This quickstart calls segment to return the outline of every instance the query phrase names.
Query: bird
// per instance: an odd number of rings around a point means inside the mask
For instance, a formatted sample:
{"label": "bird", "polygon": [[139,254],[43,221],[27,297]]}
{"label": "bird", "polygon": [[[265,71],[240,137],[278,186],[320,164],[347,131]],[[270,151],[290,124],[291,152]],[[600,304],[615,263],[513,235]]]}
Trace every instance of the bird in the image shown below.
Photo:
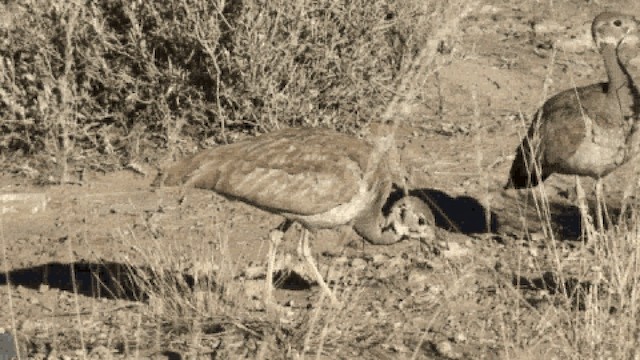
{"label": "bird", "polygon": [[155,185],[191,187],[210,190],[229,198],[239,200],[271,213],[283,216],[285,220],[269,234],[269,254],[266,277],[265,303],[272,302],[272,279],[276,249],[288,228],[296,221],[303,226],[301,241],[302,254],[319,285],[336,306],[340,303],[324,280],[318,269],[309,247],[309,233],[319,229],[349,225],[365,240],[374,245],[389,245],[404,239],[418,239],[424,243],[435,239],[435,219],[430,209],[421,199],[407,194],[391,205],[390,210],[382,211],[392,190],[394,174],[397,164],[395,143],[388,124],[375,124],[373,140],[369,141],[328,129],[318,128],[289,128],[275,131],[242,141],[207,149],[174,164],[159,174]]}
{"label": "bird", "polygon": [[631,76],[625,67],[638,52],[639,24],[637,19],[631,15],[615,12],[603,12],[594,18],[591,28],[592,36],[596,46],[603,59],[609,81],[565,90],[548,99],[535,114],[531,125],[516,151],[505,189],[518,189],[534,187],[554,173],[576,176],[576,187],[580,189],[578,176],[588,176],[596,179],[596,201],[599,208],[602,195],[602,178],[616,169],[638,153],[640,142],[637,119],[639,102],[637,89]]}

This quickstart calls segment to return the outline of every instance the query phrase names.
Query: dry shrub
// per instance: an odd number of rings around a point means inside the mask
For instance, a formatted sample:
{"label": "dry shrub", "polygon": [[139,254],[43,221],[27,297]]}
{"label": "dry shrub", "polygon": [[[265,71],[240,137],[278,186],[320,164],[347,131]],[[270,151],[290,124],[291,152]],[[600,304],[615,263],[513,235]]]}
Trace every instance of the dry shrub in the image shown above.
{"label": "dry shrub", "polygon": [[191,151],[193,146],[232,140],[238,133],[267,131],[275,128],[294,126],[324,126],[351,132],[382,113],[393,95],[394,87],[424,43],[444,10],[436,5],[419,2],[322,0],[274,1],[246,0],[136,2],[112,0],[73,2],[22,0],[2,8],[3,45],[0,50],[2,73],[0,92],[0,152],[5,161],[12,159],[13,169],[29,167],[57,169],[56,178],[61,179],[73,169],[90,167],[103,170],[115,169],[132,161],[157,160],[161,149]]}

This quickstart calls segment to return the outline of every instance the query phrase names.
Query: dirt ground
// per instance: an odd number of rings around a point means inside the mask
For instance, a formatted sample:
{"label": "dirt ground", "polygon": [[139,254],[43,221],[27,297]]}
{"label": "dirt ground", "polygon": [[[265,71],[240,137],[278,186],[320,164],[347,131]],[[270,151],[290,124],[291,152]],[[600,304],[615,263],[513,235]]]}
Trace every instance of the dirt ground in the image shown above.
{"label": "dirt ground", "polygon": [[[343,309],[318,315],[320,289],[311,282],[294,255],[298,231],[290,231],[280,251],[283,268],[294,272],[275,290],[278,301],[286,310],[279,320],[272,320],[259,308],[268,243],[267,235],[283,219],[202,190],[152,189],[153,170],[147,177],[131,171],[108,174],[88,174],[81,185],[37,187],[25,179],[6,177],[0,179],[0,193],[45,193],[49,200],[45,211],[2,214],[0,226],[2,245],[0,284],[1,302],[0,327],[17,330],[22,346],[32,357],[63,356],[82,359],[84,346],[90,358],[232,358],[237,357],[292,358],[303,355],[329,359],[376,358],[409,358],[415,353],[419,359],[569,358],[567,340],[555,337],[552,324],[539,320],[554,307],[547,290],[537,288],[551,260],[541,250],[541,225],[533,207],[525,207],[526,191],[502,191],[514,152],[526,128],[530,114],[549,96],[574,85],[585,85],[606,79],[602,63],[590,40],[589,26],[593,16],[606,8],[640,14],[640,3],[624,9],[622,1],[484,1],[480,9],[463,23],[463,37],[452,48],[463,56],[446,63],[424,88],[422,102],[411,121],[403,123],[397,137],[415,194],[429,200],[436,213],[441,242],[447,250],[435,254],[414,243],[404,242],[383,248],[364,244],[351,230],[319,231],[311,245],[322,270],[345,305]],[[192,345],[193,333],[162,321],[149,320],[149,314],[157,314],[153,296],[132,295],[127,285],[119,284],[108,275],[123,273],[131,265],[146,268],[169,264],[197,280],[196,269],[207,265],[214,274],[224,268],[229,274],[224,294],[235,294],[201,322],[213,324],[198,333],[197,348]],[[554,176],[545,184],[553,214],[553,227],[565,259],[580,259],[580,222],[571,177]],[[625,186],[634,175],[632,163],[606,178],[606,195],[612,209],[619,203]],[[592,180],[584,179],[582,183],[592,198]],[[194,319],[184,316],[184,328],[192,327]]]}

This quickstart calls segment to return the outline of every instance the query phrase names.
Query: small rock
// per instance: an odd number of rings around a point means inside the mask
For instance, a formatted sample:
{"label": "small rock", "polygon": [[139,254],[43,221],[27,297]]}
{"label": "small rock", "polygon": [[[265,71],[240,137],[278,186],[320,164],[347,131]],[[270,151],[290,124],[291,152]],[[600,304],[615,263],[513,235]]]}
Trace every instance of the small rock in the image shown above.
{"label": "small rock", "polygon": [[45,284],[41,284],[38,289],[39,292],[42,293],[46,292],[50,289],[49,285]]}
{"label": "small rock", "polygon": [[443,289],[439,286],[438,285],[428,286],[428,293],[432,296],[438,296],[443,293]]}
{"label": "small rock", "polygon": [[453,339],[455,342],[456,343],[463,343],[467,341],[467,338],[465,334],[461,332],[459,332],[455,334]]}
{"label": "small rock", "polygon": [[245,295],[251,299],[262,299],[263,293],[264,293],[265,285],[264,281],[256,280],[246,280],[243,287]]}
{"label": "small rock", "polygon": [[34,297],[32,297],[28,298],[28,300],[29,304],[33,305],[37,305],[41,303],[40,302],[39,299],[38,299]]}
{"label": "small rock", "polygon": [[436,351],[442,356],[448,359],[459,359],[463,356],[461,354],[455,351],[454,351],[453,347],[449,341],[444,340],[436,344]]}
{"label": "small rock", "polygon": [[412,270],[409,274],[407,280],[410,289],[415,292],[424,290],[427,283],[429,279],[429,275],[425,272],[421,270]]}
{"label": "small rock", "polygon": [[338,257],[333,260],[335,265],[338,265],[343,266],[348,263],[349,260],[348,257],[344,256],[339,256],[341,257]]}
{"label": "small rock", "polygon": [[535,232],[530,234],[531,240],[532,241],[536,242],[543,241],[545,238],[545,236],[543,232]]}
{"label": "small rock", "polygon": [[452,258],[466,256],[469,254],[470,250],[467,248],[455,242],[450,242],[448,245],[448,249],[444,250],[442,253],[445,258]]}
{"label": "small rock", "polygon": [[32,333],[35,332],[39,325],[37,321],[26,319],[20,324],[19,324],[18,328],[20,332],[28,333]]}
{"label": "small rock", "polygon": [[533,29],[536,34],[542,34],[557,33],[562,31],[566,28],[565,27],[553,21],[542,21],[544,22],[537,23],[533,25]]}
{"label": "small rock", "polygon": [[400,256],[394,256],[396,257],[391,257],[387,262],[387,267],[390,268],[404,268],[408,261]]}
{"label": "small rock", "polygon": [[250,266],[246,268],[245,268],[243,272],[245,279],[252,280],[253,280],[265,277],[266,270],[264,266]]}
{"label": "small rock", "polygon": [[364,259],[358,258],[354,258],[351,262],[351,267],[357,270],[363,270],[367,267],[367,263]]}
{"label": "small rock", "polygon": [[339,271],[333,270],[334,271],[329,271],[324,280],[329,284],[336,284],[342,279],[343,275],[343,271]]}
{"label": "small rock", "polygon": [[374,266],[379,266],[383,265],[388,262],[389,258],[390,257],[384,254],[374,254],[372,258],[372,262]]}
{"label": "small rock", "polygon": [[501,9],[492,5],[485,5],[481,7],[480,12],[482,14],[495,14],[502,10]]}
{"label": "small rock", "polygon": [[94,359],[112,359],[113,357],[114,350],[109,349],[106,347],[102,345],[98,345],[91,350],[89,354],[89,358]]}
{"label": "small rock", "polygon": [[382,344],[382,347],[387,350],[397,353],[404,354],[410,354],[412,350],[405,345],[401,343],[394,343],[392,344]]}

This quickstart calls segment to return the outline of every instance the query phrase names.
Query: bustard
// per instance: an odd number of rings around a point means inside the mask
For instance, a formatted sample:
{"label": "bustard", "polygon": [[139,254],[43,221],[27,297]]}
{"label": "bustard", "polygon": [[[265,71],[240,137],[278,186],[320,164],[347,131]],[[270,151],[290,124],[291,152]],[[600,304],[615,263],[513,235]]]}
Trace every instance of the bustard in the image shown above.
{"label": "bustard", "polygon": [[435,238],[434,217],[428,206],[418,198],[406,195],[391,206],[388,215],[382,212],[392,188],[392,171],[398,166],[393,135],[387,125],[377,124],[375,138],[370,142],[327,129],[295,128],[276,131],[243,141],[206,150],[173,165],[162,174],[157,183],[170,186],[179,185],[211,190],[225,196],[242,201],[269,212],[283,216],[286,220],[270,234],[269,258],[266,277],[265,302],[272,301],[272,280],[276,248],[284,233],[294,221],[303,225],[302,253],[318,283],[335,304],[339,303],[319,272],[309,248],[309,230],[351,225],[356,233],[372,244],[392,244],[406,238],[431,241]]}
{"label": "bustard", "polygon": [[[554,173],[576,175],[576,187],[579,183],[578,176],[589,176],[596,179],[596,199],[599,215],[602,194],[602,178],[620,166],[637,153],[640,141],[636,117],[638,113],[638,92],[626,67],[631,59],[638,54],[639,31],[638,20],[630,15],[614,12],[604,12],[594,18],[591,29],[594,42],[603,59],[609,82],[594,84],[561,92],[547,100],[534,116],[532,124],[517,150],[505,188],[523,188],[535,186]],[[600,227],[603,220],[599,216]]]}

